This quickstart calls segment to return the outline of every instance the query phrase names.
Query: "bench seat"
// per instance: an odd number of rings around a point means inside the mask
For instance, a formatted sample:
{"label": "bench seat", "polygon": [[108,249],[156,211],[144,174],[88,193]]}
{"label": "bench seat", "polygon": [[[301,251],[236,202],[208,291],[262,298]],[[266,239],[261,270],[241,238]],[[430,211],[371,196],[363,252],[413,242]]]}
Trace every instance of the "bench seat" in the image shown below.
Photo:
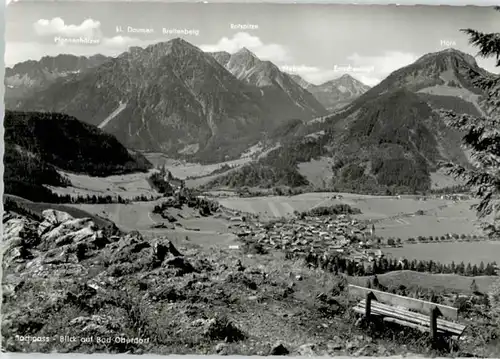
{"label": "bench seat", "polygon": [[[371,315],[382,316],[384,321],[397,323],[398,324],[408,326],[425,332],[429,331],[430,325],[429,317],[425,315],[405,309],[373,301],[371,303]],[[460,337],[467,326],[441,319],[437,319],[437,329],[438,333],[450,335],[454,337]],[[366,314],[365,311],[366,300],[362,300],[352,309],[359,314]]]}

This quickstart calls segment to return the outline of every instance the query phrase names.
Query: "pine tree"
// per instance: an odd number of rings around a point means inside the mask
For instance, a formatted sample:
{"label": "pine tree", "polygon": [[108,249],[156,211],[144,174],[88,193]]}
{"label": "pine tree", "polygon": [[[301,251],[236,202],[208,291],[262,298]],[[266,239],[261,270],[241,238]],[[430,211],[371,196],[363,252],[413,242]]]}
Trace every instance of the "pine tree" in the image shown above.
{"label": "pine tree", "polygon": [[489,262],[486,266],[486,267],[484,271],[484,275],[490,276],[495,275],[495,271],[494,266],[490,263]]}
{"label": "pine tree", "polygon": [[479,266],[478,271],[479,275],[484,275],[485,270],[485,266],[483,261],[481,261]]}
{"label": "pine tree", "polygon": [[[460,165],[449,163],[445,165],[450,173],[456,177],[463,178],[481,201],[475,208],[484,230],[490,236],[496,236],[500,234],[500,174],[498,170],[500,163],[500,76],[492,74],[482,74],[472,70],[470,74],[476,86],[484,90],[485,94],[482,105],[485,110],[484,117],[477,117],[466,114],[458,115],[452,111],[443,110],[439,111],[445,118],[448,125],[465,132],[463,139],[464,145],[471,150],[471,154],[477,165],[471,169]],[[500,33],[484,33],[471,29],[462,29],[461,31],[468,35],[470,44],[479,48],[478,55],[484,58],[496,57],[496,67],[500,67]],[[491,215],[493,216],[492,221],[484,220]],[[500,12],[500,7],[496,6],[495,10]]]}
{"label": "pine tree", "polygon": [[464,275],[465,273],[465,265],[463,261],[457,266],[457,274]]}
{"label": "pine tree", "polygon": [[479,272],[478,267],[475,263],[472,267],[472,276],[478,276]]}
{"label": "pine tree", "polygon": [[467,276],[471,276],[472,274],[472,268],[471,263],[468,263],[465,270],[465,275]]}
{"label": "pine tree", "polygon": [[410,265],[410,269],[414,271],[417,269],[417,260],[414,259],[414,261],[413,259]]}
{"label": "pine tree", "polygon": [[419,261],[418,262],[416,267],[416,271],[420,272],[424,272],[425,270],[425,265],[423,261],[421,260]]}

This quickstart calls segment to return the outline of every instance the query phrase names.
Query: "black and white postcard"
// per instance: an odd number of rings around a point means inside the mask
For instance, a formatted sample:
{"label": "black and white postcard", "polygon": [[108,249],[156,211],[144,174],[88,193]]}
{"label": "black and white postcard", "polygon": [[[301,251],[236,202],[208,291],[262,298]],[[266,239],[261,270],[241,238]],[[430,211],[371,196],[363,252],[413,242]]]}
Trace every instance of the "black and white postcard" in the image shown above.
{"label": "black and white postcard", "polygon": [[500,349],[500,85],[500,9],[492,7],[240,3],[66,2],[16,1],[6,7],[5,77],[2,350],[11,353],[65,353],[335,356],[500,357]]}

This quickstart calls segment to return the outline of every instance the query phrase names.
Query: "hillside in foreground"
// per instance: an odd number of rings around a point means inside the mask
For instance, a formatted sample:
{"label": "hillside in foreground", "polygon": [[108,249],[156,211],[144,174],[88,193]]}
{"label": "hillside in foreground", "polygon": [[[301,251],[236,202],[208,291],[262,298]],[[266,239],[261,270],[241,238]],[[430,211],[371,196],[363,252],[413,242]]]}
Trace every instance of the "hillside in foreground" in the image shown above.
{"label": "hillside in foreground", "polygon": [[[2,328],[4,348],[9,351],[51,352],[55,351],[88,353],[99,352],[123,353],[268,355],[272,354],[380,356],[395,355],[440,355],[428,349],[427,335],[389,326],[369,329],[361,327],[351,309],[354,303],[346,293],[346,278],[326,271],[310,269],[301,261],[285,259],[282,253],[250,251],[250,246],[235,250],[214,247],[203,250],[187,243],[176,247],[165,238],[146,239],[136,232],[110,235],[98,229],[92,220],[83,218],[76,219],[64,212],[45,210],[41,216],[20,215],[10,211],[3,216],[6,248],[3,264],[3,280],[4,296]],[[485,319],[479,316],[475,304],[460,320],[470,326],[465,335],[467,339],[454,350],[455,356],[493,356],[499,354],[494,337],[499,330],[491,325],[496,318]],[[54,340],[28,343],[14,340],[16,335],[56,338],[75,333],[82,337],[113,337],[142,339],[141,343],[101,343],[61,342]],[[414,292],[426,300],[431,293],[423,287]],[[448,290],[442,300],[447,304],[450,297]]]}
{"label": "hillside in foreground", "polygon": [[94,176],[106,176],[147,170],[152,166],[142,155],[130,152],[114,137],[101,131],[96,127],[83,123],[72,117],[61,114],[6,111],[4,120],[5,134],[4,177],[5,193],[16,195],[36,201],[51,200],[51,192],[42,185],[65,186],[70,184],[67,179],[59,174],[58,169],[76,173],[88,174]]}

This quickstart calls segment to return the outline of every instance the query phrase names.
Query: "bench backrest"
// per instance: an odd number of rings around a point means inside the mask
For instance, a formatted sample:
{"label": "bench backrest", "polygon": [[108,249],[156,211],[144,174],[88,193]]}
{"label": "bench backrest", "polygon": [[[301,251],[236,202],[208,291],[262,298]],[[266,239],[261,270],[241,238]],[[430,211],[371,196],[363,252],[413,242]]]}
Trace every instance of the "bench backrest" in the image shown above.
{"label": "bench backrest", "polygon": [[424,314],[430,315],[431,312],[436,306],[439,310],[441,315],[449,319],[456,320],[458,319],[458,309],[453,307],[443,305],[417,299],[402,296],[373,289],[352,285],[348,285],[349,293],[357,297],[365,298],[367,294],[371,292],[374,296],[374,300],[383,303],[395,306],[400,306],[411,310],[415,310]]}

